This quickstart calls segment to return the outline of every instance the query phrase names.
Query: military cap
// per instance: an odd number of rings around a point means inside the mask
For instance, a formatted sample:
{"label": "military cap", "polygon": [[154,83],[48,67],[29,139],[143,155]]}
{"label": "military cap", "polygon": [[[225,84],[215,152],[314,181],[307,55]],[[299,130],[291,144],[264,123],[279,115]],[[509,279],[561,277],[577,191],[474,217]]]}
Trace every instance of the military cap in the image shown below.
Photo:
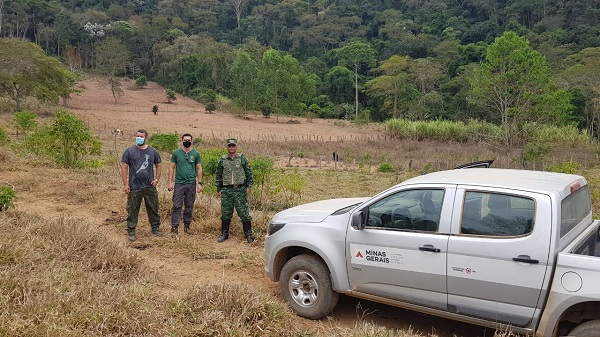
{"label": "military cap", "polygon": [[232,144],[236,144],[237,146],[237,139],[233,138],[229,138],[228,140],[227,138],[227,145]]}

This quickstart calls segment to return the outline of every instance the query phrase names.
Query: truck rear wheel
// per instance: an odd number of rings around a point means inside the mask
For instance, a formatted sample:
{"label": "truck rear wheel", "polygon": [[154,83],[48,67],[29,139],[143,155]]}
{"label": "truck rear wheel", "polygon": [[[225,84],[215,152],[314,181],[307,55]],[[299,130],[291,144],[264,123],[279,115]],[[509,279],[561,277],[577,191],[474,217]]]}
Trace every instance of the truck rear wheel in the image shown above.
{"label": "truck rear wheel", "polygon": [[588,321],[579,325],[569,333],[569,337],[593,337],[600,336],[600,320],[591,320],[593,321]]}
{"label": "truck rear wheel", "polygon": [[285,300],[293,311],[300,316],[311,319],[318,319],[323,317],[330,313],[336,305],[338,298],[338,293],[333,291],[330,273],[326,265],[317,257],[309,255],[298,255],[289,260],[282,269],[280,279],[280,287]]}

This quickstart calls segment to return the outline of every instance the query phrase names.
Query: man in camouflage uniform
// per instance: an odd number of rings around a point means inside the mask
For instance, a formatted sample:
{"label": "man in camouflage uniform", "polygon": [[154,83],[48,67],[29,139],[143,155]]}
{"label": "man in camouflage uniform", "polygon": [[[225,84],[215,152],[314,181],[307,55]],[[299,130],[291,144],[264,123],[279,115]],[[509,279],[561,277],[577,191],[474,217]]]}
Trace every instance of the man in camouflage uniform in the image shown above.
{"label": "man in camouflage uniform", "polygon": [[227,148],[228,154],[222,156],[218,161],[216,175],[216,185],[219,196],[221,199],[221,236],[217,241],[222,242],[228,239],[229,235],[229,229],[234,209],[234,207],[243,224],[244,235],[248,243],[254,242],[251,225],[251,219],[247,197],[254,182],[252,171],[246,157],[242,154],[237,154],[237,141],[234,137],[227,139]]}

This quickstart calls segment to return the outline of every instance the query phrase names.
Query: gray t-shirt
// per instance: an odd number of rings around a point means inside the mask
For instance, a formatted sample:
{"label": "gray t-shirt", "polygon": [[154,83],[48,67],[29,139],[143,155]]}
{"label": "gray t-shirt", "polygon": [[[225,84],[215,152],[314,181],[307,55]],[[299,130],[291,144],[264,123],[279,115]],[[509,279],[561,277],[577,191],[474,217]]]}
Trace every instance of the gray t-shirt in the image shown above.
{"label": "gray t-shirt", "polygon": [[151,184],[155,177],[154,172],[154,165],[160,163],[161,161],[160,155],[157,150],[149,146],[145,149],[140,149],[136,146],[131,146],[125,150],[122,156],[121,161],[129,166],[129,173],[128,177],[130,189],[135,190],[153,187]]}

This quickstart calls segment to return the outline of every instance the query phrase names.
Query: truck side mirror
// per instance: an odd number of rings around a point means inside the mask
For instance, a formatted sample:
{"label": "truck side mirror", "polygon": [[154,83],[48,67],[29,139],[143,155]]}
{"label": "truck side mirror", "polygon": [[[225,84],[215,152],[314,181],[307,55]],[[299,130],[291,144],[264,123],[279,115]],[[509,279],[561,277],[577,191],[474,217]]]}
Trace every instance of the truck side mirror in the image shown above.
{"label": "truck side mirror", "polygon": [[365,225],[365,223],[363,217],[363,210],[353,213],[352,218],[352,226],[360,230],[364,229]]}

